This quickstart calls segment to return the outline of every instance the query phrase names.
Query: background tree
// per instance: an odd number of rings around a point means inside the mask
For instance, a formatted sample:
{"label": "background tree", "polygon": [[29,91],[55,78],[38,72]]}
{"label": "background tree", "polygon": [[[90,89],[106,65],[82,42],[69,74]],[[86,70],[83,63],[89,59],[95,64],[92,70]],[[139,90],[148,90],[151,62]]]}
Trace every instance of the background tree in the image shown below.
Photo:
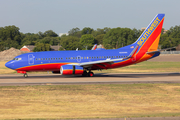
{"label": "background tree", "polygon": [[21,35],[19,31],[19,28],[13,25],[11,26],[6,26],[3,28],[2,26],[0,29],[0,36],[1,48],[0,50],[3,50],[11,47],[20,48],[20,46],[19,46],[21,42],[22,38],[21,39]]}
{"label": "background tree", "polygon": [[58,45],[59,43],[60,42],[58,37],[46,37],[42,39],[41,38],[40,43],[41,43],[53,45]]}
{"label": "background tree", "polygon": [[92,33],[93,36],[95,37],[102,34],[106,34],[109,30],[110,31],[111,28],[106,27],[103,29],[97,28],[97,30],[93,30]]}
{"label": "background tree", "polygon": [[81,32],[82,35],[87,34],[91,34],[94,30],[93,29],[89,27],[87,27],[83,28],[83,30]]}
{"label": "background tree", "polygon": [[69,36],[75,36],[79,38],[81,37],[81,32],[79,28],[77,26],[76,28],[72,28],[69,32],[68,30]]}
{"label": "background tree", "polygon": [[176,27],[172,27],[165,33],[162,32],[162,34],[160,38],[160,44],[162,49],[170,47],[174,47],[179,45],[180,43],[180,26],[174,26]]}
{"label": "background tree", "polygon": [[103,39],[105,35],[106,34],[99,34],[101,35],[97,35],[95,38],[95,44],[103,44]]}
{"label": "background tree", "polygon": [[95,44],[95,40],[93,36],[94,35],[88,34],[84,34],[86,35],[82,35],[80,39],[80,43],[85,47],[82,49],[86,49],[86,46],[88,50],[89,49],[90,50],[93,46],[94,42]]}
{"label": "background tree", "polygon": [[103,42],[103,43],[105,47],[106,48],[111,49],[115,49],[125,46],[134,42],[137,38],[136,39],[134,31],[129,28],[123,28],[117,27],[119,28],[114,28],[109,31],[109,33],[108,31],[104,37]]}
{"label": "background tree", "polygon": [[58,36],[54,31],[50,30],[46,31],[45,31],[43,35],[45,37],[57,37]]}
{"label": "background tree", "polygon": [[78,37],[72,36],[68,36],[66,37],[62,37],[60,41],[60,45],[67,50],[76,50],[76,48],[81,49],[82,49],[82,45],[80,43],[80,39]]}
{"label": "background tree", "polygon": [[[134,42],[138,39],[140,35],[143,31],[135,29],[125,28],[110,28],[106,27],[102,29],[98,28],[95,30],[89,27],[86,27],[81,30],[77,27],[73,28],[69,31],[68,30],[69,35],[64,35],[60,37],[57,36],[59,35],[54,32],[55,31],[49,30],[45,31],[44,33],[40,31],[37,33],[21,33],[19,32],[19,28],[13,25],[11,26],[0,27],[0,51],[2,51],[11,47],[13,47],[17,49],[19,49],[24,45],[36,45],[36,49],[37,51],[48,50],[48,46],[51,45],[58,45],[58,44],[62,45],[64,49],[70,50],[74,50],[77,48],[82,49],[86,49],[85,45],[86,47],[87,45],[87,49],[91,49],[94,44],[101,44],[107,49],[113,49],[128,45]],[[160,45],[162,49],[165,48],[178,46],[179,43],[180,45],[180,26],[174,26],[169,29],[166,33],[164,33],[164,29],[162,29],[160,40]]]}
{"label": "background tree", "polygon": [[31,33],[22,34],[24,33],[20,34],[22,35],[22,38],[21,45],[34,45],[38,42],[39,42],[41,37],[37,34]]}
{"label": "background tree", "polygon": [[50,51],[51,49],[49,44],[40,43],[36,43],[36,45],[34,46],[36,46],[33,50],[34,52],[43,51]]}

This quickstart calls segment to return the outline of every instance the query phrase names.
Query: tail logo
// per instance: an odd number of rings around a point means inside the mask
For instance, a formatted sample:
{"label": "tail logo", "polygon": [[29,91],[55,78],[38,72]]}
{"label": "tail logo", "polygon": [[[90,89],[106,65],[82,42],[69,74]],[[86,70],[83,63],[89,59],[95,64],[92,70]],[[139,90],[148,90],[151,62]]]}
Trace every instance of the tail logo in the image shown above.
{"label": "tail logo", "polygon": [[154,18],[154,20],[148,29],[146,29],[146,32],[145,30],[142,36],[138,42],[137,44],[140,46],[142,46],[145,41],[146,41],[153,31],[157,26],[160,22],[160,20],[157,16],[155,20]]}

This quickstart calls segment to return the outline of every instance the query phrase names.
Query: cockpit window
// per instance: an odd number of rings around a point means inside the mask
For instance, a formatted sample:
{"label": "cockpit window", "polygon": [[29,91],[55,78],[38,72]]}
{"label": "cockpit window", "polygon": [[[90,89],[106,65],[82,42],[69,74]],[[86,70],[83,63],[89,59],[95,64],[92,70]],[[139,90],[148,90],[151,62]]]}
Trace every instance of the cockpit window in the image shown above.
{"label": "cockpit window", "polygon": [[22,59],[20,58],[15,58],[12,60],[17,60],[18,61]]}

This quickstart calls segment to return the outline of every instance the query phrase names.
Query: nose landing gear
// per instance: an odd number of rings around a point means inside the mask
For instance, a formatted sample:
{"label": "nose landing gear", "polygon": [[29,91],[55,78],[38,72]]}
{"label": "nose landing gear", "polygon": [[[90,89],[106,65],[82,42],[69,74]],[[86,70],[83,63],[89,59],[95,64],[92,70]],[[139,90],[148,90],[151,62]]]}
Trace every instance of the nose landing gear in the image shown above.
{"label": "nose landing gear", "polygon": [[28,76],[26,72],[27,71],[17,71],[17,73],[21,73],[25,75],[24,76],[26,79]]}
{"label": "nose landing gear", "polygon": [[28,77],[27,73],[25,73],[24,76],[26,79]]}

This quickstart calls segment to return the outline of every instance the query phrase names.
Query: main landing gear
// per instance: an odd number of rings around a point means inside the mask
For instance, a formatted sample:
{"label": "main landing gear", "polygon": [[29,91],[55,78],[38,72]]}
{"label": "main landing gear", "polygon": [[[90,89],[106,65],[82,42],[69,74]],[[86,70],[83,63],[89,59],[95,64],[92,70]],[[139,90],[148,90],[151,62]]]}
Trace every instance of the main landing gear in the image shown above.
{"label": "main landing gear", "polygon": [[82,75],[84,77],[93,77],[94,75],[94,73],[90,71],[89,72],[85,71],[84,71]]}

